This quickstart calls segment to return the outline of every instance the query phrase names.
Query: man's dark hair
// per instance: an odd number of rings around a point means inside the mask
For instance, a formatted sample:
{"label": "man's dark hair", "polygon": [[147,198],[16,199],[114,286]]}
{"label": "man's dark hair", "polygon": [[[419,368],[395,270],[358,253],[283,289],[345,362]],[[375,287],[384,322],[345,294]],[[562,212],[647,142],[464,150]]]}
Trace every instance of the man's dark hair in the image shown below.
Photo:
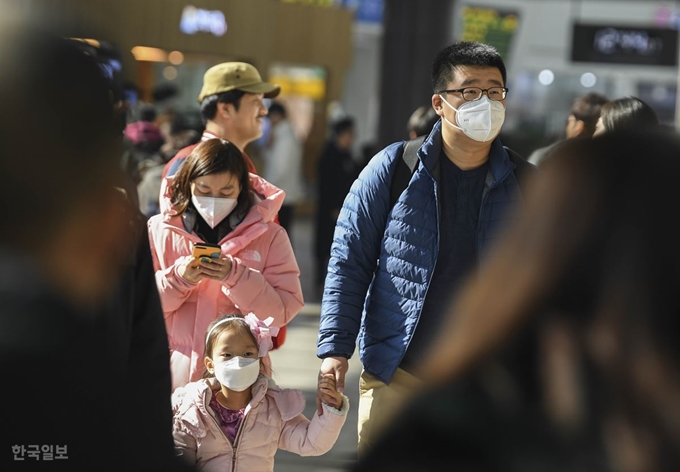
{"label": "man's dark hair", "polygon": [[486,44],[468,41],[462,41],[449,46],[438,53],[433,63],[432,70],[432,80],[433,92],[436,93],[446,89],[449,82],[453,81],[453,75],[456,69],[461,66],[470,66],[493,67],[498,68],[502,76],[504,86],[507,81],[505,65],[500,55],[494,47]]}
{"label": "man's dark hair", "polygon": [[208,96],[202,102],[200,106],[201,117],[205,123],[214,119],[217,111],[217,103],[231,103],[237,111],[239,110],[241,98],[247,93],[241,90],[235,89],[230,91]]}
{"label": "man's dark hair", "polygon": [[281,103],[277,102],[273,102],[269,107],[268,115],[269,114],[270,115],[274,114],[274,115],[278,114],[280,116],[284,118],[288,115],[285,108]]}
{"label": "man's dark hair", "polygon": [[333,135],[336,137],[346,132],[354,129],[355,125],[354,119],[350,117],[346,117],[341,119],[334,123],[332,127],[333,131]]}
{"label": "man's dark hair", "polygon": [[156,119],[157,115],[156,109],[153,105],[149,104],[145,104],[140,106],[138,111],[139,121],[143,121],[152,122]]}
{"label": "man's dark hair", "polygon": [[571,109],[571,114],[578,120],[582,121],[584,124],[584,136],[590,136],[594,133],[596,124],[600,116],[601,108],[604,104],[608,102],[608,98],[601,94],[593,92],[576,98]]}

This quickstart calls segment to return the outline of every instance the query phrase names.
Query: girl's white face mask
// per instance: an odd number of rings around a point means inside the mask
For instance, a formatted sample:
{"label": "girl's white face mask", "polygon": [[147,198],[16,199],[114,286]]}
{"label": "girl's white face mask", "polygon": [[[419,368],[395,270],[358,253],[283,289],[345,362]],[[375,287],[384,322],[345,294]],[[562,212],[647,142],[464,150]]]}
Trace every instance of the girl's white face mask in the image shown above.
{"label": "girl's white face mask", "polygon": [[444,116],[441,117],[446,123],[453,127],[461,130],[469,137],[474,140],[481,142],[486,142],[495,138],[499,133],[504,121],[505,113],[505,108],[501,102],[494,100],[489,100],[486,95],[482,95],[481,99],[474,101],[467,101],[457,109],[447,102],[440,93],[440,97],[444,103],[456,112],[456,121],[458,125],[452,123]]}
{"label": "girl's white face mask", "polygon": [[243,391],[252,386],[257,379],[260,371],[260,365],[259,358],[248,358],[237,356],[224,362],[214,361],[215,375],[220,384],[231,390],[239,392]]}
{"label": "girl's white face mask", "polygon": [[210,227],[213,228],[231,213],[237,204],[237,199],[227,198],[223,198],[207,197],[192,195],[191,200],[196,209]]}

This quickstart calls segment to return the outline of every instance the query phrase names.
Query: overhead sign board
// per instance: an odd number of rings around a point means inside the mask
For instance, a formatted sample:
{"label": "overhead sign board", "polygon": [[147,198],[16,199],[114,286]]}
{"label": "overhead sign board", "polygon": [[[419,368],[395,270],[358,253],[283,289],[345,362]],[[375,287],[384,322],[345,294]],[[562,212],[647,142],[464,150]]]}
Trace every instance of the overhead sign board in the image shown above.
{"label": "overhead sign board", "polygon": [[575,23],[573,28],[571,60],[575,62],[628,64],[635,65],[677,66],[678,39],[678,31],[668,28],[638,27],[581,24]]}
{"label": "overhead sign board", "polygon": [[200,32],[209,33],[219,37],[224,35],[227,30],[227,25],[224,13],[218,10],[206,10],[189,5],[184,8],[180,22],[180,29],[184,34],[192,35]]}
{"label": "overhead sign board", "polygon": [[466,6],[462,8],[462,29],[461,40],[466,41],[473,41],[488,44],[495,47],[503,58],[507,61],[512,38],[519,25],[519,18],[517,12],[513,11],[486,7]]}

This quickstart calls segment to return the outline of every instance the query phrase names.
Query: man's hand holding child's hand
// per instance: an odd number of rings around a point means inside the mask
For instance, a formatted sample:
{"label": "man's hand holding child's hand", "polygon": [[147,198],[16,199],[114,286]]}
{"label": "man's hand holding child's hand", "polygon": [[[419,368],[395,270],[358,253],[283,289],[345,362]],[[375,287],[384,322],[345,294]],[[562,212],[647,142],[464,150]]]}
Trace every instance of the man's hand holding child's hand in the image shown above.
{"label": "man's hand holding child's hand", "polygon": [[342,408],[342,395],[336,388],[335,376],[332,374],[326,374],[319,377],[318,384],[318,389],[321,393],[321,401],[339,410]]}

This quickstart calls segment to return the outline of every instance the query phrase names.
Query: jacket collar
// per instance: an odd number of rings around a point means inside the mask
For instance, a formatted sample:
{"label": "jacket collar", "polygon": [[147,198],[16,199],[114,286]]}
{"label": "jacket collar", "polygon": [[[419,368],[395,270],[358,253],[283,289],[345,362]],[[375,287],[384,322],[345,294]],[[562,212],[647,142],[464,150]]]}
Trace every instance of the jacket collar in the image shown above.
{"label": "jacket collar", "polygon": [[[506,178],[515,168],[515,164],[511,161],[508,153],[501,142],[500,137],[496,137],[493,141],[489,153],[489,173],[487,174],[486,185],[489,187],[493,187]],[[418,151],[418,156],[429,171],[433,170],[437,164],[440,155],[442,151],[442,122],[440,119],[435,125],[425,141]]]}
{"label": "jacket collar", "polygon": [[[285,192],[255,174],[250,173],[250,179],[254,195],[253,204],[247,214],[239,223],[245,223],[248,225],[258,222],[268,223],[274,220],[283,203],[285,196]],[[162,197],[163,219],[166,223],[177,218],[175,210],[171,202],[171,190],[172,176],[164,179],[161,187]],[[191,226],[189,231],[193,230],[193,226]],[[234,223],[230,219],[230,224]]]}

